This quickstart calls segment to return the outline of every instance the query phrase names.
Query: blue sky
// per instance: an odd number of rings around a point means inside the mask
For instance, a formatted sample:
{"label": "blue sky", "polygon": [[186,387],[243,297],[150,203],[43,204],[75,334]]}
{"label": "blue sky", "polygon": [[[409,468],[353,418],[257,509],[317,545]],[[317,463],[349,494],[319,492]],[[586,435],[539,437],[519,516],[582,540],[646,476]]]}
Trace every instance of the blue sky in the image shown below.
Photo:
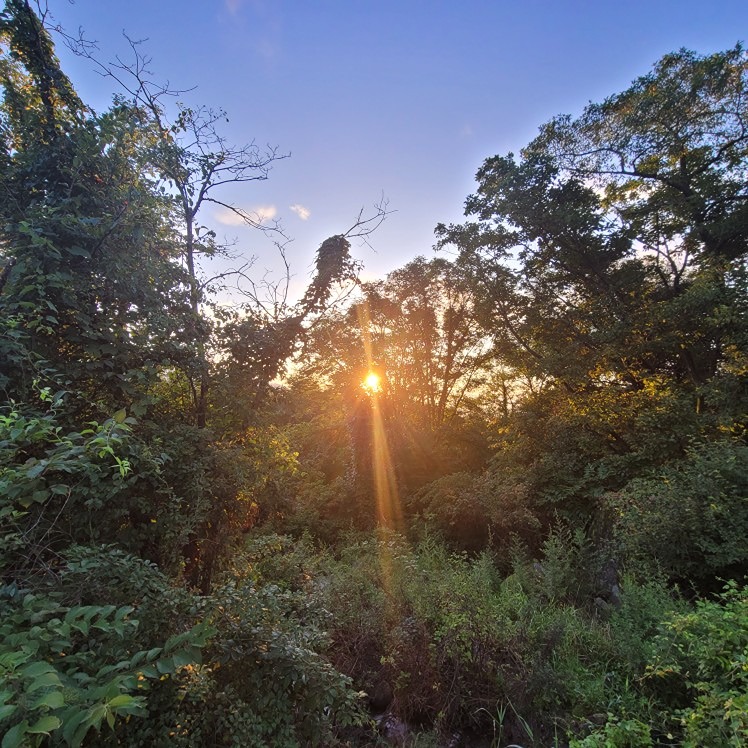
{"label": "blue sky", "polygon": [[[51,13],[69,31],[82,27],[87,37],[98,41],[102,60],[129,53],[121,31],[144,42],[155,76],[178,88],[196,87],[183,100],[225,109],[229,117],[224,133],[232,143],[272,144],[292,157],[278,163],[268,179],[224,196],[243,207],[279,217],[293,241],[288,255],[299,287],[309,271],[315,250],[326,237],[348,229],[361,207],[368,208],[384,194],[394,212],[370,239],[371,246],[354,247],[368,277],[379,277],[420,254],[431,256],[435,224],[460,220],[464,201],[474,186],[473,176],[486,156],[520,150],[555,113],[579,113],[585,104],[621,90],[665,53],[684,47],[706,53],[730,47],[748,35],[748,3],[729,0],[618,0],[527,0],[520,2],[477,0],[160,0],[48,0]],[[115,88],[92,70],[90,64],[58,49],[64,67],[85,100],[99,110],[106,107]],[[201,219],[229,238],[237,237],[244,253],[258,255],[256,271],[276,267],[273,249],[260,234],[221,223],[219,214],[205,213]]]}

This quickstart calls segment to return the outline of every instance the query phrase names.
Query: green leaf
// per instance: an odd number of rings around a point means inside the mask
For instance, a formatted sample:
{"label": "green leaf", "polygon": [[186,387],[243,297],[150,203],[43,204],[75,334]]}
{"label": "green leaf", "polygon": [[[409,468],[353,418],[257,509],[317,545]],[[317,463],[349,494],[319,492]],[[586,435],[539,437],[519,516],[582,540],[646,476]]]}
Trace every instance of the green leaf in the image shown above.
{"label": "green leaf", "polygon": [[16,711],[18,705],[12,704],[8,704],[0,706],[0,721],[7,718]]}
{"label": "green leaf", "polygon": [[90,725],[83,724],[87,721],[88,714],[88,710],[81,710],[71,717],[66,719],[63,729],[63,737],[68,744],[74,746],[80,745]]}
{"label": "green leaf", "polygon": [[68,254],[75,256],[83,257],[89,259],[91,257],[90,253],[86,250],[78,246],[67,247]]}
{"label": "green leaf", "polygon": [[120,424],[124,422],[127,416],[126,408],[125,410],[124,408],[119,410],[113,415],[113,419],[116,423]]}
{"label": "green leaf", "polygon": [[36,503],[42,503],[46,501],[49,497],[49,492],[45,489],[39,489],[41,490],[34,491],[32,495],[32,501]]}
{"label": "green leaf", "polygon": [[104,690],[104,698],[108,706],[111,700],[117,698],[120,694],[120,688],[119,679],[115,679],[106,686]]}
{"label": "green leaf", "polygon": [[[34,678],[49,673],[54,673],[55,669],[49,663],[42,661],[37,661],[24,666],[20,671],[21,675],[27,678]],[[31,594],[24,599],[24,603],[30,602]]]}
{"label": "green leaf", "polygon": [[88,635],[89,631],[89,624],[85,621],[81,621],[76,623],[72,624],[73,628],[79,631],[85,635]]}
{"label": "green leaf", "polygon": [[88,720],[94,727],[98,728],[102,720],[105,716],[107,709],[105,704],[95,704],[89,711],[88,716]]}
{"label": "green leaf", "polygon": [[13,726],[4,736],[2,741],[1,748],[17,748],[23,745],[24,742],[23,737],[26,733],[28,729],[28,721],[24,721]]}
{"label": "green leaf", "polygon": [[31,480],[37,477],[42,473],[46,466],[46,462],[42,460],[41,462],[37,462],[30,467],[26,474],[27,479]]}
{"label": "green leaf", "polygon": [[160,659],[155,663],[157,669],[159,673],[164,674],[169,674],[173,673],[175,669],[174,662],[172,657],[169,657]]}
{"label": "green leaf", "polygon": [[58,729],[62,724],[59,718],[53,715],[44,715],[32,726],[27,729],[27,733],[38,734],[48,734],[53,730]]}
{"label": "green leaf", "polygon": [[50,691],[42,696],[30,706],[31,709],[36,709],[45,706],[51,709],[61,708],[65,702],[61,691]]}
{"label": "green leaf", "polygon": [[183,650],[177,652],[173,654],[172,659],[176,668],[183,667],[196,661],[196,658],[194,657],[194,653],[189,650]]}
{"label": "green leaf", "polygon": [[112,709],[122,706],[128,705],[136,701],[134,698],[128,694],[121,694],[108,701],[107,706]]}
{"label": "green leaf", "polygon": [[32,693],[42,688],[50,686],[62,686],[57,672],[51,671],[43,674],[33,680],[31,684],[27,688],[27,693]]}

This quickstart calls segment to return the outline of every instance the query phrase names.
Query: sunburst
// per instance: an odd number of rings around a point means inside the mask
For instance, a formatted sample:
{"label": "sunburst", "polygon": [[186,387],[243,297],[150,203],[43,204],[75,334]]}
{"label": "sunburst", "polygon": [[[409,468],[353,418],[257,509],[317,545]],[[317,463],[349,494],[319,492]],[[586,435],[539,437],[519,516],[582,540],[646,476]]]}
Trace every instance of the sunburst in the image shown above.
{"label": "sunburst", "polygon": [[365,377],[362,383],[362,388],[372,395],[380,392],[382,388],[382,379],[376,372],[370,371]]}

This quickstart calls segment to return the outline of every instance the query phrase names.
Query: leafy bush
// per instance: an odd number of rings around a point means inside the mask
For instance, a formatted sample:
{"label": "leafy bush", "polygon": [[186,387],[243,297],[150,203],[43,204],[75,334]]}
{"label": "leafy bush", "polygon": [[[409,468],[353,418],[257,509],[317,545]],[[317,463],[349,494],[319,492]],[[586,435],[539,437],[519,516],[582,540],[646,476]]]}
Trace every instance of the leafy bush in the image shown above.
{"label": "leafy bush", "polygon": [[673,706],[671,716],[683,732],[683,745],[692,748],[709,745],[739,748],[748,742],[748,588],[730,581],[716,600],[699,600],[692,612],[676,614],[667,620],[663,630],[656,640],[654,656],[646,671],[648,685],[661,702]]}
{"label": "leafy bush", "polygon": [[632,575],[626,574],[621,582],[622,592],[620,607],[611,610],[609,622],[611,629],[611,634],[617,653],[616,661],[624,678],[639,679],[647,662],[651,661],[655,645],[655,637],[659,633],[662,623],[668,616],[686,612],[688,608],[686,603],[669,590],[662,579],[653,578],[640,582]]}
{"label": "leafy bush", "polygon": [[[748,741],[748,677],[746,667],[748,648],[748,590],[734,582],[728,583],[722,593],[713,600],[698,600],[690,610],[681,601],[669,597],[661,585],[652,584],[638,587],[630,581],[626,582],[623,607],[612,616],[613,635],[624,659],[624,671],[613,675],[614,702],[609,702],[605,724],[592,730],[586,737],[571,739],[571,748],[635,748],[656,745],[677,745],[689,748],[708,746],[741,747]],[[654,606],[659,602],[662,606],[658,617]],[[637,635],[643,639],[638,645],[633,641]]]}
{"label": "leafy bush", "polygon": [[533,564],[522,562],[509,578],[501,580],[492,556],[486,552],[474,558],[464,553],[454,553],[430,537],[414,548],[394,534],[375,539],[357,540],[323,563],[325,584],[320,591],[337,612],[331,623],[334,662],[368,693],[374,708],[392,710],[402,719],[446,731],[458,728],[486,732],[500,725],[503,738],[522,743],[535,739],[539,744],[553,736],[554,725],[599,712],[611,699],[607,677],[615,652],[607,625],[548,593]]}
{"label": "leafy bush", "polygon": [[694,445],[683,460],[671,463],[656,473],[633,480],[620,492],[608,496],[607,501],[615,517],[615,534],[623,555],[631,566],[641,569],[662,570],[672,578],[687,578],[708,586],[715,577],[721,575],[741,575],[748,567],[748,548],[744,540],[748,534],[748,510],[745,499],[748,488],[748,447],[735,439]]}
{"label": "leafy bush", "polygon": [[[102,424],[92,423],[80,432],[64,433],[56,412],[62,405],[64,392],[54,395],[46,388],[40,390],[41,400],[49,404],[47,410],[12,404],[0,410],[0,532],[5,538],[0,564],[6,568],[25,563],[22,559],[36,559],[60,545],[60,536],[70,537],[72,520],[83,524],[105,503],[115,504],[114,499],[131,470],[130,461],[120,454],[130,428],[123,410]],[[96,533],[92,522],[87,529],[89,535]],[[14,548],[23,550],[22,556],[13,552]],[[76,508],[78,512],[68,512],[67,508]]]}
{"label": "leafy bush", "polygon": [[493,542],[495,546],[508,546],[511,536],[519,536],[528,541],[535,539],[540,528],[540,523],[528,505],[528,494],[526,485],[509,481],[497,472],[489,471],[481,474],[457,473],[444,476],[428,484],[408,499],[407,504],[411,512],[419,514],[427,526],[461,548],[478,550]]}
{"label": "leafy bush", "polygon": [[44,734],[72,746],[80,745],[90,730],[99,730],[104,720],[113,729],[118,717],[141,716],[145,714],[145,695],[151,686],[200,658],[200,650],[211,630],[203,624],[169,638],[165,643],[140,650],[133,646],[138,623],[131,606],[99,605],[65,605],[59,590],[21,591],[12,585],[3,588],[0,603],[0,728],[5,731],[4,748],[27,744],[39,745]]}
{"label": "leafy bush", "polygon": [[304,566],[307,550],[295,547],[287,537],[261,536],[249,542],[249,552],[241,559],[235,559],[238,573],[230,576],[209,596],[188,598],[182,612],[209,622],[213,635],[205,648],[202,663],[187,666],[153,690],[146,703],[147,719],[118,727],[116,739],[134,747],[161,744],[196,747],[217,744],[259,748],[274,746],[333,745],[340,728],[365,722],[359,695],[351,687],[351,681],[336,670],[325,655],[330,645],[325,629],[330,617],[317,599],[311,577],[298,566]]}
{"label": "leafy bush", "polygon": [[647,724],[635,719],[618,720],[611,717],[604,727],[581,740],[571,739],[568,748],[649,748],[653,745],[650,728]]}
{"label": "leafy bush", "polygon": [[33,573],[72,543],[92,545],[116,542],[127,551],[162,561],[173,568],[190,527],[182,501],[165,480],[164,467],[171,457],[148,443],[135,431],[137,422],[122,409],[101,422],[91,421],[76,429],[69,428],[68,401],[75,398],[62,390],[53,394],[47,387],[39,389],[40,402],[31,404],[13,403],[0,408],[0,535],[5,541],[0,550],[0,565],[13,574]]}

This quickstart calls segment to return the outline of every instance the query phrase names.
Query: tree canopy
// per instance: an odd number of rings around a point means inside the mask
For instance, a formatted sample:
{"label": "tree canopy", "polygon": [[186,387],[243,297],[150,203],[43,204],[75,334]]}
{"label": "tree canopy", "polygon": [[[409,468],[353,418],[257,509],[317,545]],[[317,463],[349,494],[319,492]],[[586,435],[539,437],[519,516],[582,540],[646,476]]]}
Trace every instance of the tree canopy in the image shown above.
{"label": "tree canopy", "polygon": [[704,56],[685,50],[667,55],[626,90],[573,116],[554,117],[522,152],[487,158],[461,224],[437,226],[437,257],[418,257],[381,280],[361,283],[350,243],[386,217],[385,205],[320,243],[310,283],[295,302],[279,294],[264,305],[250,275],[246,304],[219,304],[202,260],[222,251],[198,214],[212,200],[252,223],[252,217],[222,198],[222,186],[265,178],[278,152],[228,144],[220,133],[222,113],[179,105],[173,112],[140,63],[106,70],[122,87],[107,112],[93,113],[61,69],[46,24],[26,0],[6,0],[0,19],[0,723],[2,745],[363,746],[383,744],[451,746],[744,746],[748,738],[746,575],[748,571],[747,438],[748,58],[741,47]]}

